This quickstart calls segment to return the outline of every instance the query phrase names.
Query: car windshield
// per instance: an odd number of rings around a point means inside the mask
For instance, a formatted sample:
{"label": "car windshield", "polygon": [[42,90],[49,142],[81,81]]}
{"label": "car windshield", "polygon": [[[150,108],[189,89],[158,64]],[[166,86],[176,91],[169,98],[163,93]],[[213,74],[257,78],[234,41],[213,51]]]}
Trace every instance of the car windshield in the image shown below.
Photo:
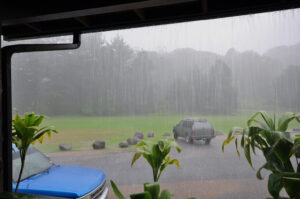
{"label": "car windshield", "polygon": [[[23,180],[27,178],[37,174],[45,171],[50,168],[53,164],[48,157],[47,157],[39,151],[33,147],[32,147],[28,150],[25,162],[25,166],[23,172],[21,180]],[[21,165],[21,162],[19,152],[14,151],[13,154],[13,181],[15,182],[17,181]]]}
{"label": "car windshield", "polygon": [[195,122],[194,124],[194,128],[197,129],[201,128],[205,128],[209,129],[212,128],[210,124],[207,122]]}

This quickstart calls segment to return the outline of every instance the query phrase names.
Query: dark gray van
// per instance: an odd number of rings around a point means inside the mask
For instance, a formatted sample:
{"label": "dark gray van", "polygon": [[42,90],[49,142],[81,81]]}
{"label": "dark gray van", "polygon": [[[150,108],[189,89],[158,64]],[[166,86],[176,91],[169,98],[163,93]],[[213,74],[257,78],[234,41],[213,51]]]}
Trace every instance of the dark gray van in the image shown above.
{"label": "dark gray van", "polygon": [[204,119],[194,118],[190,118],[192,119],[187,119],[180,121],[173,129],[174,137],[176,140],[179,136],[185,138],[186,142],[189,143],[193,143],[193,140],[204,140],[206,144],[210,144],[211,139],[215,137],[215,132],[212,126],[208,120]]}

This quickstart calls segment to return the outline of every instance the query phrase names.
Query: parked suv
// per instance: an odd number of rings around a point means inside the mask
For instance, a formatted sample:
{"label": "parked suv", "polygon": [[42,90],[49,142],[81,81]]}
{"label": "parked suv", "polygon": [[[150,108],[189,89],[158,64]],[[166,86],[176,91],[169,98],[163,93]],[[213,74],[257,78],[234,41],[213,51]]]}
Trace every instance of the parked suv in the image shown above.
{"label": "parked suv", "polygon": [[183,137],[187,143],[193,143],[193,140],[204,140],[206,144],[210,144],[211,139],[215,137],[215,132],[211,124],[205,119],[193,118],[191,119],[186,119],[181,121],[173,128],[174,138],[176,139],[179,137]]}
{"label": "parked suv", "polygon": [[[108,189],[106,185],[106,177],[104,172],[98,169],[73,166],[54,165],[49,158],[34,147],[30,147],[27,153],[25,165],[21,181],[18,190],[19,193],[33,194],[38,195],[45,195],[59,197],[78,199],[106,199],[108,194]],[[17,180],[21,164],[19,153],[17,148],[13,145],[13,189],[15,190]]]}

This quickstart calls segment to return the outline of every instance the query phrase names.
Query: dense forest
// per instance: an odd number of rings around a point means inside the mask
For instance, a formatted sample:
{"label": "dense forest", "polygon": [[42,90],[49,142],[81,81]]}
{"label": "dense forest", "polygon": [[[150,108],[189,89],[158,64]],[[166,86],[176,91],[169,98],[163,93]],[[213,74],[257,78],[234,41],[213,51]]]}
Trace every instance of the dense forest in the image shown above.
{"label": "dense forest", "polygon": [[[269,50],[266,54],[262,55],[252,51],[240,52],[230,48],[224,57],[214,53],[194,50],[189,48],[176,50],[166,53],[134,50],[119,36],[110,41],[106,41],[99,33],[83,35],[82,44],[79,50],[17,54],[13,59],[13,106],[20,111],[34,111],[48,115],[80,115],[103,116],[162,113],[169,114],[233,114],[241,110],[256,109],[300,111],[300,63],[299,56],[294,59],[296,52],[300,52],[300,44],[292,47],[280,47]],[[52,39],[52,42],[59,42],[59,39]]]}

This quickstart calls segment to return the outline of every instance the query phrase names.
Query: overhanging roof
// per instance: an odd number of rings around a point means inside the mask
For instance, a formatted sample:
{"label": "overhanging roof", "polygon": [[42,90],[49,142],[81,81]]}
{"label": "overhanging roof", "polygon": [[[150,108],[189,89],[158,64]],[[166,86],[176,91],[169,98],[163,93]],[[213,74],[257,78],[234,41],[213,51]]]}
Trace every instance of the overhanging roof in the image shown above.
{"label": "overhanging roof", "polygon": [[103,0],[95,3],[81,1],[67,5],[63,5],[54,2],[40,1],[40,3],[31,4],[27,1],[17,5],[6,5],[1,2],[0,11],[0,16],[2,27],[2,34],[5,40],[14,40],[47,36],[69,34],[75,31],[84,32],[88,32],[128,28],[170,23],[233,16],[287,9],[296,8],[300,7],[300,0],[139,0]]}

